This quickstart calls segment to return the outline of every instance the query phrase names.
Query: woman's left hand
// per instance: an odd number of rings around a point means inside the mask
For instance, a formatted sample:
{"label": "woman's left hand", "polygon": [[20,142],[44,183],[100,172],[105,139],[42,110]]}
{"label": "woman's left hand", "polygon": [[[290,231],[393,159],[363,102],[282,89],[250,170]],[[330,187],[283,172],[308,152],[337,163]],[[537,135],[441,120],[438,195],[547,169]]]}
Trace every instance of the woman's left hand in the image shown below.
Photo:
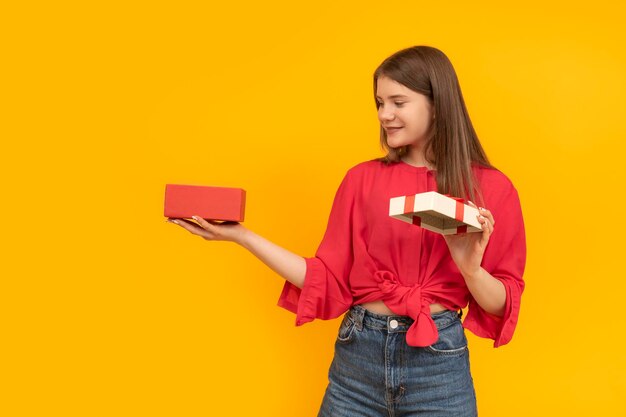
{"label": "woman's left hand", "polygon": [[[494,228],[495,221],[491,212],[483,208],[479,208],[478,220],[482,227],[482,232],[476,232],[453,235],[444,235],[447,244],[452,258],[465,278],[475,276],[480,270],[484,252]],[[470,205],[477,208],[474,203],[469,202]]]}

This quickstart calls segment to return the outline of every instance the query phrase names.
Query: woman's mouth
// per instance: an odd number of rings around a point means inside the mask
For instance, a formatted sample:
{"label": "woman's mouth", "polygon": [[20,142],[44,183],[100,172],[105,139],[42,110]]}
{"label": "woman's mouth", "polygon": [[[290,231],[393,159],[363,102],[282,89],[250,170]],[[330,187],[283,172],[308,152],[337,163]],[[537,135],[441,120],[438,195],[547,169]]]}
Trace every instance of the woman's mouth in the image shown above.
{"label": "woman's mouth", "polygon": [[401,127],[390,127],[386,129],[388,135],[393,134],[403,128]]}

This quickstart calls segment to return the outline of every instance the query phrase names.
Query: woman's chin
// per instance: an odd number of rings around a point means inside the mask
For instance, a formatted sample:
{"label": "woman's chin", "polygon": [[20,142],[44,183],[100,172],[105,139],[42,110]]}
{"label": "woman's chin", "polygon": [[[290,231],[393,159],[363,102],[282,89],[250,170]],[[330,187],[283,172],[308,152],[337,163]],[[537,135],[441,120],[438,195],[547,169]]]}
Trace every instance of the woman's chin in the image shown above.
{"label": "woman's chin", "polygon": [[388,139],[387,143],[390,149],[391,148],[397,150],[405,146],[407,146],[407,144],[399,141],[389,141]]}
{"label": "woman's chin", "polygon": [[390,148],[394,148],[394,149],[399,147],[401,146],[403,146],[398,144],[398,141],[396,141],[387,137],[386,140],[387,146]]}

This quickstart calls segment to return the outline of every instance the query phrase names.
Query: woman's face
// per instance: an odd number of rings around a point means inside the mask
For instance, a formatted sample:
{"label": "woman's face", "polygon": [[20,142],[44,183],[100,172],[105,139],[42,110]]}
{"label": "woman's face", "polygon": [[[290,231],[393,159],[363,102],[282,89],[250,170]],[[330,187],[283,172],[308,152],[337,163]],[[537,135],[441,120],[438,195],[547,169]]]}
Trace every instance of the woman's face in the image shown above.
{"label": "woman's face", "polygon": [[388,147],[397,148],[404,146],[422,148],[425,144],[426,135],[433,117],[432,106],[427,96],[416,92],[385,76],[380,76],[377,81],[377,87],[378,117],[382,127],[386,130]]}

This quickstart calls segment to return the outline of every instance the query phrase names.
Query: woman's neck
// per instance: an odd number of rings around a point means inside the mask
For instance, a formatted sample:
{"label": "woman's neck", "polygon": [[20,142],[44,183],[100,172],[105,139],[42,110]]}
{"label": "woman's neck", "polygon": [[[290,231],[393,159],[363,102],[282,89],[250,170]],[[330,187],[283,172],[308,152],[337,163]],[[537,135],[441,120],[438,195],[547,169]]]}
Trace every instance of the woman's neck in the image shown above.
{"label": "woman's neck", "polygon": [[420,167],[426,167],[430,169],[434,168],[431,163],[428,162],[422,153],[418,153],[409,151],[410,152],[400,158],[405,163],[413,166]]}
{"label": "woman's neck", "polygon": [[404,163],[418,167],[426,167],[429,169],[434,169],[434,167],[429,163],[424,154],[424,145],[420,143],[421,144],[417,144],[409,145],[406,149],[407,153],[400,158]]}

